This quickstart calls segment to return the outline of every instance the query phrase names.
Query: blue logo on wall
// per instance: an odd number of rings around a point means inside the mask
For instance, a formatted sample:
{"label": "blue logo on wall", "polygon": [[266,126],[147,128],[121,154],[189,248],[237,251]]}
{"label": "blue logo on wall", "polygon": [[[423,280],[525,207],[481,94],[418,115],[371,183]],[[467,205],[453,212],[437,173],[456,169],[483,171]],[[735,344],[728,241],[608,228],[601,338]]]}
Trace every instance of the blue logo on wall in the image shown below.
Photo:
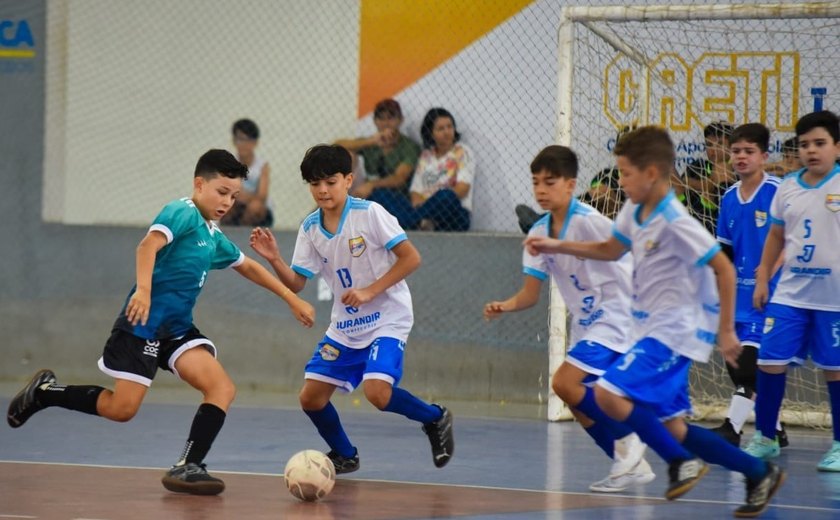
{"label": "blue logo on wall", "polygon": [[0,19],[0,74],[6,74],[22,72],[30,72],[34,69],[33,62],[36,55],[35,40],[29,23],[25,20],[18,20]]}

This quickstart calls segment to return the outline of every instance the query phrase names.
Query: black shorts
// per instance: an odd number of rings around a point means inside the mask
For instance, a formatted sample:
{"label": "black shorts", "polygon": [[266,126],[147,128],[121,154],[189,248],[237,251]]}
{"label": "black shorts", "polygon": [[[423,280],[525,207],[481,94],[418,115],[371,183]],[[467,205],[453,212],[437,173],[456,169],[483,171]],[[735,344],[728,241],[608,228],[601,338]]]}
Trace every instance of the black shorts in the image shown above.
{"label": "black shorts", "polygon": [[182,353],[194,347],[203,347],[216,358],[216,347],[210,340],[201,334],[199,330],[194,327],[182,336],[156,340],[149,340],[141,338],[119,328],[114,328],[105,346],[102,357],[97,361],[101,371],[114,378],[132,381],[149,387],[159,367],[177,374],[174,363]]}

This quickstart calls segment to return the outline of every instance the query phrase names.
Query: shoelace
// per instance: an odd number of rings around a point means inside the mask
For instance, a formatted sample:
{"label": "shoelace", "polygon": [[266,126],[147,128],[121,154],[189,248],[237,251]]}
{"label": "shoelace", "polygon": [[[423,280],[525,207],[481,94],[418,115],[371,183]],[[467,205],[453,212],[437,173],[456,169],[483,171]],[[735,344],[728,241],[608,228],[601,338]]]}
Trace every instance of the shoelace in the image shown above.
{"label": "shoelace", "polygon": [[679,468],[678,476],[678,480],[681,481],[696,477],[699,470],[699,464],[695,461],[690,461],[682,464]]}
{"label": "shoelace", "polygon": [[747,501],[749,505],[757,506],[766,501],[766,497],[769,491],[770,479],[768,478],[763,478],[760,482],[749,494]]}

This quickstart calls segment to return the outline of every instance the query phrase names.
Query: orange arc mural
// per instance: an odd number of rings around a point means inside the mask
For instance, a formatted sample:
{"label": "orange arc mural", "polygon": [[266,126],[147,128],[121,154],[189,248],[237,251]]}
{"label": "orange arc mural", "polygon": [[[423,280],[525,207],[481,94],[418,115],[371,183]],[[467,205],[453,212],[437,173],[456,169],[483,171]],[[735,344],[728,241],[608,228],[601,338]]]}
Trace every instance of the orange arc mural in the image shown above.
{"label": "orange arc mural", "polygon": [[358,117],[362,118],[373,110],[376,102],[384,98],[392,97],[434,69],[534,1],[532,0],[506,0],[495,2],[484,0],[361,0],[360,69],[359,84]]}

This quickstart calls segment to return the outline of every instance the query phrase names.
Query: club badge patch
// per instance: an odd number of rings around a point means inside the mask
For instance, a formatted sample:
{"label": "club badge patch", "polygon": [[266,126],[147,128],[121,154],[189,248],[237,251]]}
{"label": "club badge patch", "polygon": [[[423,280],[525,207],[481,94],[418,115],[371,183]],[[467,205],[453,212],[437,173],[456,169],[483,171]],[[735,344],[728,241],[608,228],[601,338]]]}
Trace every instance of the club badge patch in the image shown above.
{"label": "club badge patch", "polygon": [[773,328],[774,324],[774,320],[775,321],[773,317],[767,317],[766,316],[763,331],[764,335],[765,334],[769,333]]}
{"label": "club badge patch", "polygon": [[760,228],[765,226],[767,221],[767,212],[763,211],[755,210],[755,221],[756,227]]}
{"label": "club badge patch", "polygon": [[353,257],[359,257],[363,254],[366,249],[366,244],[363,237],[356,237],[349,240],[349,244],[350,252]]}
{"label": "club badge patch", "polygon": [[340,351],[336,348],[328,344],[324,344],[320,350],[320,355],[324,361],[334,361],[340,356]]}
{"label": "club badge patch", "polygon": [[836,213],[836,212],[840,211],[840,194],[827,194],[825,204],[826,208],[831,211]]}

